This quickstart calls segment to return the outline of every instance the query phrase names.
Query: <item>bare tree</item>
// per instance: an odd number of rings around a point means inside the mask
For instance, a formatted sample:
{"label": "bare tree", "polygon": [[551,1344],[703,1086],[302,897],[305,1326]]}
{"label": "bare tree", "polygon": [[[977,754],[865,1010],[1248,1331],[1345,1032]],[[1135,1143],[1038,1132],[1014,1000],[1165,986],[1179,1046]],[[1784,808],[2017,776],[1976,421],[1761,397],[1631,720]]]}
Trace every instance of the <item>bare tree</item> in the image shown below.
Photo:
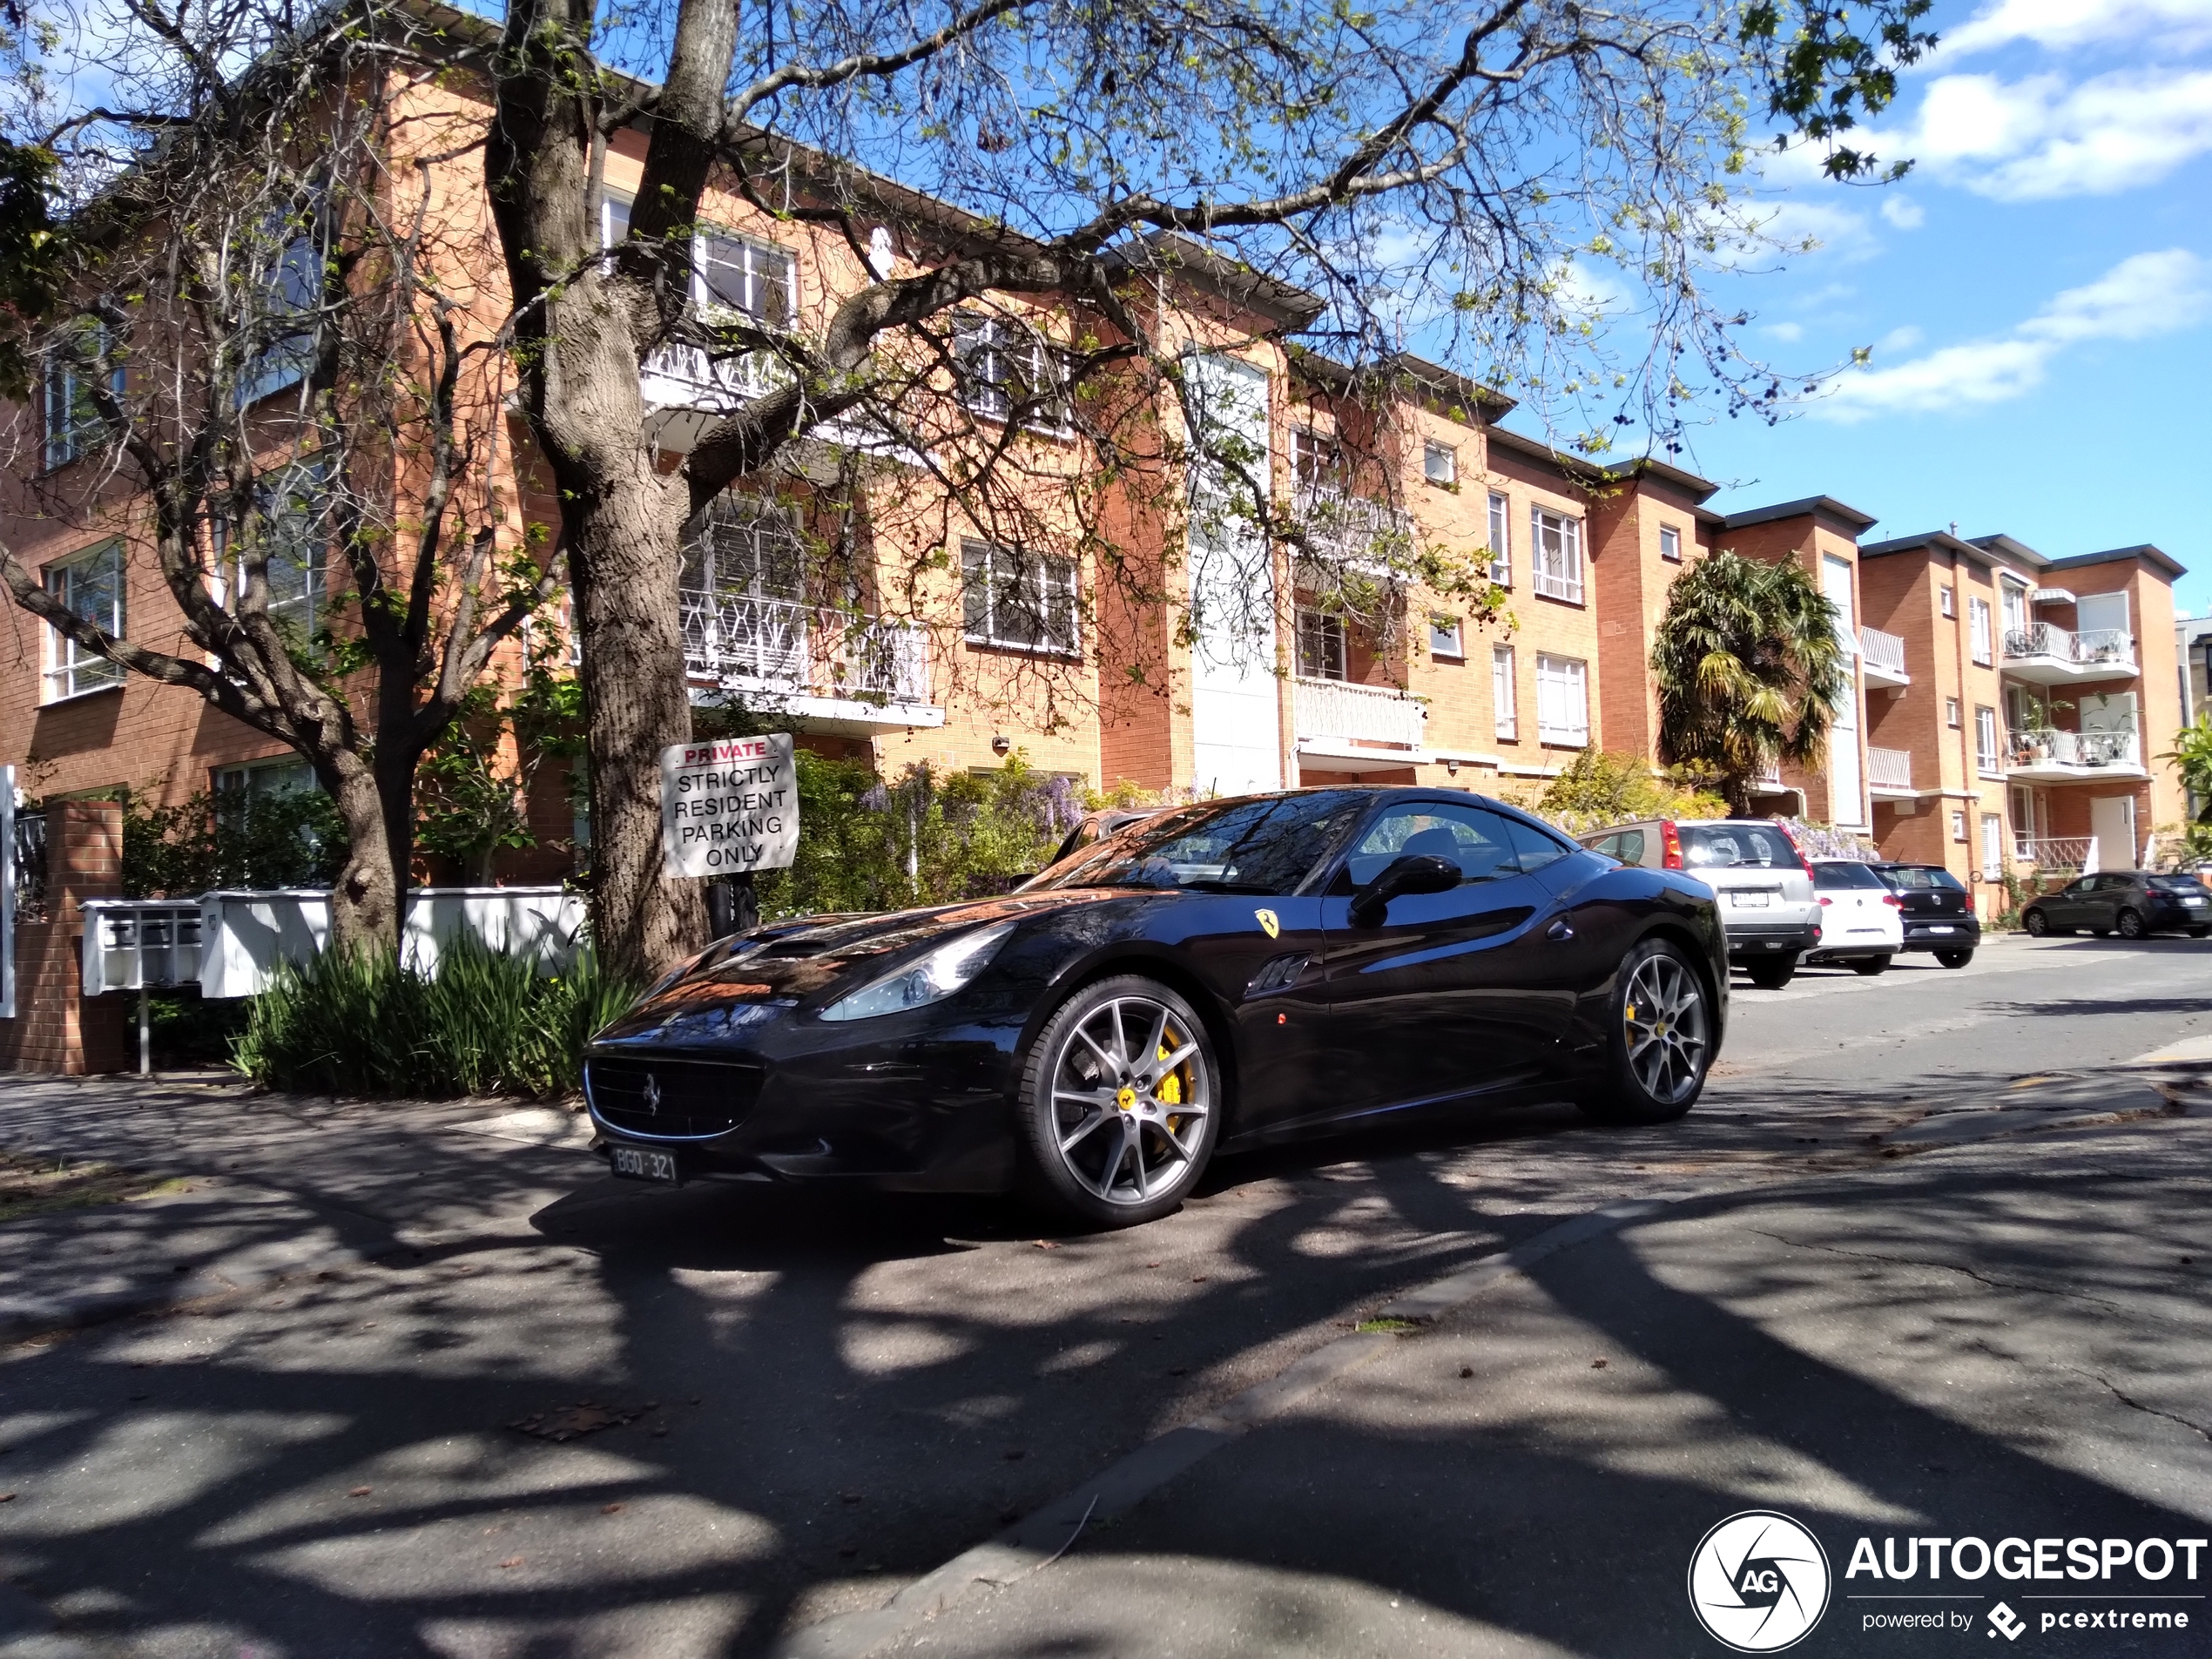
{"label": "bare tree", "polygon": [[[450,225],[424,167],[395,173],[392,136],[408,78],[395,72],[388,36],[353,12],[329,12],[297,30],[276,9],[248,4],[177,14],[127,0],[104,37],[132,105],[73,111],[43,136],[64,190],[61,253],[44,317],[21,316],[38,373],[32,407],[17,410],[17,453],[38,462],[8,489],[13,541],[67,525],[110,537],[91,579],[44,583],[0,543],[0,576],[18,605],[51,626],[91,683],[125,671],[179,686],[299,752],[334,800],[351,836],[351,853],[333,892],[333,933],[341,942],[396,948],[409,875],[415,767],[499,649],[553,589],[551,550],[523,548],[512,503],[493,488],[507,365],[487,327],[468,314],[475,238]],[[120,622],[128,572],[152,565],[177,610],[174,636]]]}

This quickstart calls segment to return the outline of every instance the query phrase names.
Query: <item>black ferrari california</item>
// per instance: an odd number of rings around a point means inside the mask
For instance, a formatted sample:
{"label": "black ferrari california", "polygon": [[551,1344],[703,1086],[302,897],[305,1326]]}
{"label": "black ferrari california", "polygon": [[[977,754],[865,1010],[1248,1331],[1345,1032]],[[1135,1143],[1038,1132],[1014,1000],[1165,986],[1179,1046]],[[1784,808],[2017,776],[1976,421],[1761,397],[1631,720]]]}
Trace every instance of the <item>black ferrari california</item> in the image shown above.
{"label": "black ferrari california", "polygon": [[1648,1123],[1678,1118],[1695,1102],[1722,1040],[1728,984],[1725,941],[1711,890],[1681,873],[1623,867],[1506,806],[1460,791],[1331,787],[1203,803],[1146,817],[1073,853],[1005,897],[887,914],[814,916],[719,941],[664,979],[590,1045],[584,1070],[589,1109],[615,1173],[643,1178],[854,1181],[896,1190],[977,1192],[1022,1189],[1081,1222],[1114,1226],[1151,1219],[1179,1204],[1217,1151],[1425,1112],[1567,1097],[1599,1120]]}

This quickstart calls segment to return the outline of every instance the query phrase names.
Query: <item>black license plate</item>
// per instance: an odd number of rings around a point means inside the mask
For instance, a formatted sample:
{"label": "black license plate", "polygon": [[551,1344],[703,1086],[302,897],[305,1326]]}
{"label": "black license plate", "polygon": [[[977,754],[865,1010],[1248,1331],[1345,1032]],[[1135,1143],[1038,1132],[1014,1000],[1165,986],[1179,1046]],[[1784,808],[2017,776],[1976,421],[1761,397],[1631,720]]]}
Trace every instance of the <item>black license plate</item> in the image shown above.
{"label": "black license plate", "polygon": [[615,1176],[676,1184],[679,1179],[675,1155],[670,1152],[618,1146],[611,1148],[611,1170]]}

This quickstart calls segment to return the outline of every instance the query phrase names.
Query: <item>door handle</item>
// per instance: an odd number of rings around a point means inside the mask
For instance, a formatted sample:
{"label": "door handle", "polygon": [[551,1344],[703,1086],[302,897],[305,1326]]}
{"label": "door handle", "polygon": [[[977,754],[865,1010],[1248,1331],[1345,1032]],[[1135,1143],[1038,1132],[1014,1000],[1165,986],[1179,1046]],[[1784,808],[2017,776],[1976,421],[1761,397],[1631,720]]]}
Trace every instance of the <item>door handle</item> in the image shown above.
{"label": "door handle", "polygon": [[1547,930],[1546,936],[1548,940],[1558,942],[1564,942],[1571,940],[1575,936],[1574,928],[1565,918],[1555,919]]}

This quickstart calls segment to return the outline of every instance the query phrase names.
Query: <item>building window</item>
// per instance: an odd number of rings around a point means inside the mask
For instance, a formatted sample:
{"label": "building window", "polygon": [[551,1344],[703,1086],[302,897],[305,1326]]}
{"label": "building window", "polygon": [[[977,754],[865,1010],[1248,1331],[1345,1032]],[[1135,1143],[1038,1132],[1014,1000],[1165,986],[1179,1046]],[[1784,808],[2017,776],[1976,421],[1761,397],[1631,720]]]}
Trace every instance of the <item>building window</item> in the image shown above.
{"label": "building window", "polygon": [[[44,456],[45,469],[55,469],[79,458],[105,441],[109,430],[93,400],[93,392],[100,379],[98,362],[106,351],[105,328],[94,324],[71,330],[69,338],[48,353],[43,374]],[[125,387],[125,369],[116,365],[105,377],[112,395],[119,402]]]}
{"label": "building window", "polygon": [[1292,466],[1295,483],[1302,492],[1341,489],[1341,457],[1333,436],[1309,427],[1298,427],[1292,430]]}
{"label": "building window", "polygon": [[968,541],[961,547],[965,632],[969,643],[1072,656],[1078,654],[1076,567],[1072,560]]}
{"label": "building window", "polygon": [[250,305],[238,337],[243,347],[243,364],[235,391],[236,402],[241,409],[304,381],[314,358],[314,320],[320,307],[322,270],[315,243],[310,236],[299,233],[285,244],[263,282],[258,302]]}
{"label": "building window", "polygon": [[1517,740],[1517,698],[1514,650],[1509,645],[1496,645],[1493,651],[1493,693],[1495,736],[1501,740]]}
{"label": "building window", "polygon": [[1986,813],[1981,816],[1980,822],[1982,874],[1986,880],[2000,880],[2004,873],[2002,819],[2000,814]]}
{"label": "building window", "polygon": [[1946,698],[1945,701],[1946,720],[1948,727],[1954,730],[1960,728],[1962,713],[1960,699],[1955,698]]}
{"label": "building window", "polygon": [[1508,497],[1501,493],[1493,492],[1488,495],[1488,531],[1491,558],[1490,578],[1496,585],[1510,587],[1511,583],[1510,520]]}
{"label": "building window", "polygon": [[1968,840],[1967,813],[1964,809],[1954,809],[1951,814],[1952,836],[1954,841],[1965,843]]}
{"label": "building window", "polygon": [[1543,744],[1586,746],[1589,739],[1586,664],[1582,661],[1540,653],[1537,658],[1539,740]]}
{"label": "building window", "polygon": [[1457,617],[1432,616],[1429,620],[1430,652],[1433,657],[1453,660],[1462,659],[1464,655],[1462,622]]}
{"label": "building window", "polygon": [[1989,604],[1984,600],[1970,597],[1968,602],[1971,658],[1975,664],[1986,666],[1992,664],[1991,611]]}
{"label": "building window", "polygon": [[[301,462],[258,487],[266,612],[288,640],[304,649],[313,638],[325,589],[327,496],[320,466]],[[212,525],[217,576],[214,586],[217,602],[235,607],[245,589],[244,550],[233,545],[227,522],[219,518]]]}
{"label": "building window", "polygon": [[1580,521],[1548,511],[1541,507],[1532,507],[1532,558],[1535,591],[1540,595],[1575,604],[1581,604],[1583,590]]}
{"label": "building window", "polygon": [[1424,443],[1424,475],[1427,482],[1442,486],[1450,486],[1457,482],[1456,450],[1451,446],[1432,440]]}
{"label": "building window", "polygon": [[1300,606],[1297,617],[1298,674],[1305,678],[1342,681],[1349,678],[1345,631],[1342,618],[1315,609]]}
{"label": "building window", "polygon": [[773,328],[790,328],[796,322],[795,261],[788,250],[718,231],[704,231],[694,246],[698,276],[694,298],[705,309],[736,312],[755,322]]}
{"label": "building window", "polygon": [[2006,579],[2000,583],[2001,621],[2007,650],[2013,649],[2016,637],[2020,647],[2025,649],[2029,624],[2027,588],[2018,583]]}
{"label": "building window", "polygon": [[609,192],[603,196],[601,209],[601,239],[603,247],[611,249],[628,237],[631,210],[631,199]]}
{"label": "building window", "polygon": [[1976,709],[1975,741],[1977,768],[1983,776],[1996,776],[2001,773],[1998,733],[1998,718],[1995,708],[1979,705]]}
{"label": "building window", "polygon": [[1939,614],[1946,618],[1955,617],[1954,600],[1954,590],[1946,584],[1939,588]]}
{"label": "building window", "polygon": [[1056,396],[1056,379],[1045,342],[1024,324],[1009,320],[971,314],[955,319],[954,348],[962,401],[969,409],[992,419],[1004,420],[1019,408],[1026,426],[1057,430],[1064,425],[1066,410]]}
{"label": "building window", "polygon": [[1662,559],[1673,563],[1680,563],[1682,559],[1681,535],[1677,527],[1663,524],[1659,530],[1660,552]]}
{"label": "building window", "polygon": [[[119,639],[125,637],[125,582],[122,543],[116,541],[45,569],[43,581],[47,592],[80,617]],[[121,666],[91,651],[50,626],[43,701],[48,703],[118,685],[125,675]]]}

